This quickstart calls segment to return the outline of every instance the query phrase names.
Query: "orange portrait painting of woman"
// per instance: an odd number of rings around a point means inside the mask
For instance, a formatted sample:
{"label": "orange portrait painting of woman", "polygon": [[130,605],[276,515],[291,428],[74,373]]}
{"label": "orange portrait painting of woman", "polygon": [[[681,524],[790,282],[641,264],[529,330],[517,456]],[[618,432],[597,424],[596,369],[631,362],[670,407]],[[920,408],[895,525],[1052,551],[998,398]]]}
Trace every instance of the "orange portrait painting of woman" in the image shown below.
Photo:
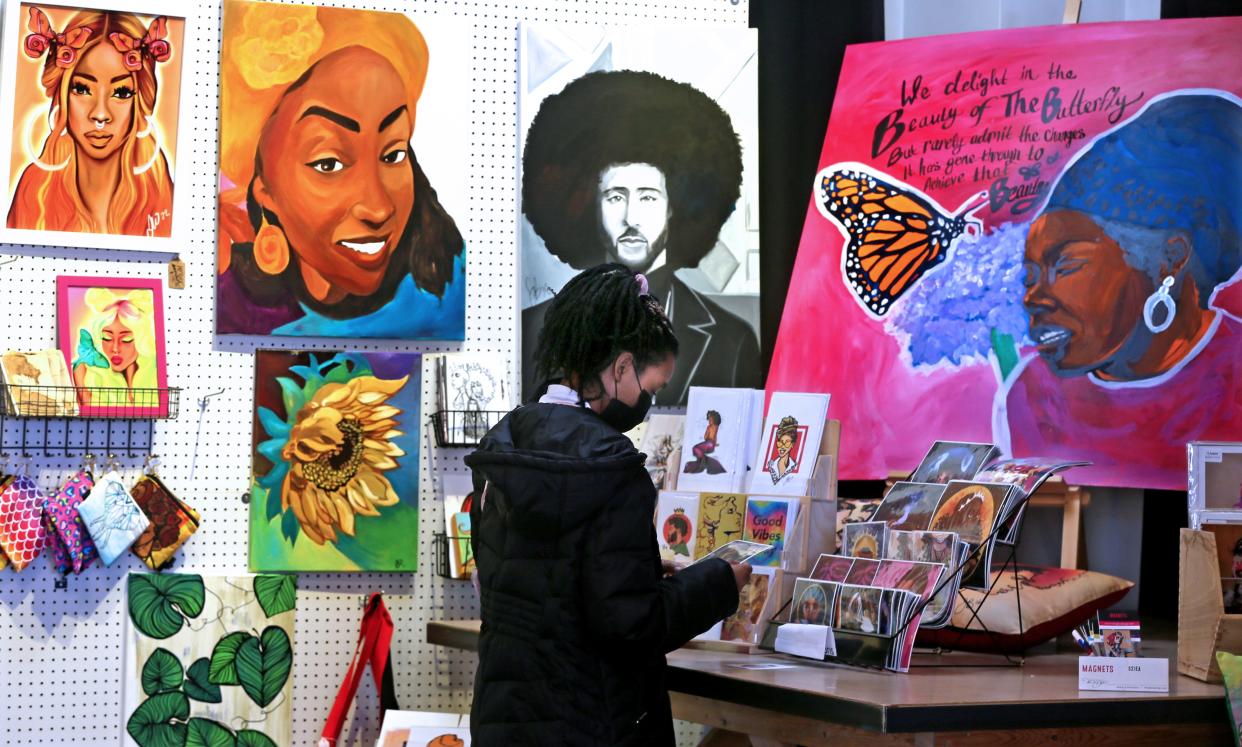
{"label": "orange portrait painting of woman", "polygon": [[[470,67],[458,59],[451,39],[402,13],[240,0],[226,0],[223,11],[220,86],[220,149],[216,330],[221,334],[407,339],[465,339],[465,242],[456,221],[438,191],[463,165],[441,159],[455,146],[465,146],[463,122],[454,120],[444,104],[465,93],[442,88]],[[456,133],[434,129],[455,123]]]}
{"label": "orange portrait painting of woman", "polygon": [[159,250],[158,241],[172,239],[174,222],[174,182],[184,31],[184,19],[123,9],[20,3],[5,8],[3,111],[11,113],[10,146],[0,152],[8,161],[4,238],[29,243]]}

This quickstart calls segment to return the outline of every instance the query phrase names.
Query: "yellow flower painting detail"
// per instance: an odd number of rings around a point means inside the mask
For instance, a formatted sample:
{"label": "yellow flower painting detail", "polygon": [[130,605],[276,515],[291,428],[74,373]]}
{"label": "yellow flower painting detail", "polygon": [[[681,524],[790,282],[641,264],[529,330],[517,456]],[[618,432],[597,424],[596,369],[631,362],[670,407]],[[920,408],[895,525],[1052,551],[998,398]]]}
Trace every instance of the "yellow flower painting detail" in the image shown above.
{"label": "yellow flower painting detail", "polygon": [[251,570],[412,570],[416,567],[417,509],[417,442],[403,423],[412,423],[417,434],[419,386],[418,356],[406,354],[295,354],[261,350],[256,370],[255,478],[252,485],[251,528]]}

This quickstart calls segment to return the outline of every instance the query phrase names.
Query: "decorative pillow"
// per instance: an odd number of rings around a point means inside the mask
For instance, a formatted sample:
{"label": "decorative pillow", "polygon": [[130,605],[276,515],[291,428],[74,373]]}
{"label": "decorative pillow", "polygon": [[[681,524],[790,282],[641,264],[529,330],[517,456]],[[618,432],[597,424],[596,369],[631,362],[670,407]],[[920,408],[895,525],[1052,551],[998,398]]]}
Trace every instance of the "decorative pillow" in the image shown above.
{"label": "decorative pillow", "polygon": [[42,518],[43,499],[34,480],[25,475],[19,475],[6,485],[0,495],[0,547],[11,563],[14,571],[21,571],[43,551],[46,536]]}
{"label": "decorative pillow", "polygon": [[836,548],[843,547],[843,531],[846,523],[857,523],[869,521],[881,502],[883,498],[867,499],[856,499],[838,498]]}
{"label": "decorative pillow", "polygon": [[88,497],[78,506],[78,510],[97,549],[100,560],[106,565],[110,565],[121,554],[131,546],[148,526],[150,522],[126,489],[117,471],[111,471],[98,480]]}
{"label": "decorative pillow", "polygon": [[995,585],[989,598],[983,590],[962,588],[960,593],[980,614],[972,621],[973,612],[959,596],[948,627],[937,630],[921,629],[916,642],[921,646],[941,646],[952,649],[998,653],[1017,653],[1069,631],[1100,610],[1117,604],[1133,586],[1133,582],[1097,572],[1079,570],[1020,565],[1018,575],[1021,591],[1022,631],[1019,627],[1017,600],[1012,569],[994,571],[992,575]]}

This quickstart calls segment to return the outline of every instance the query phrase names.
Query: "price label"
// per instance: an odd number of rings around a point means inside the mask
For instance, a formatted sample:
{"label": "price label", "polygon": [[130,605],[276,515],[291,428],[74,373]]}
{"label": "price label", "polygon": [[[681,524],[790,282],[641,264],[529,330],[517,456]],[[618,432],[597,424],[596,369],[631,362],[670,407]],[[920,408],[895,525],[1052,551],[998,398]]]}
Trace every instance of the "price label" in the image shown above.
{"label": "price label", "polygon": [[1169,692],[1168,659],[1155,658],[1092,657],[1079,657],[1079,690],[1147,692]]}

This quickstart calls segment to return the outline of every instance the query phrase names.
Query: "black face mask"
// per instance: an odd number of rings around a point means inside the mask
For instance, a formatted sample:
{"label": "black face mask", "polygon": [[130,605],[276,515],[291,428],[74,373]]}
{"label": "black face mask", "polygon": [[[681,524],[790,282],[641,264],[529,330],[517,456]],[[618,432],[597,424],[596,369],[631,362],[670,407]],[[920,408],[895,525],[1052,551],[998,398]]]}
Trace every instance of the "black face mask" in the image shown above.
{"label": "black face mask", "polygon": [[[607,423],[622,433],[627,432],[643,422],[652,404],[652,395],[641,387],[641,381],[639,381],[640,389],[640,395],[635,405],[628,405],[615,396],[599,415]],[[639,380],[636,367],[634,373],[636,380]]]}

